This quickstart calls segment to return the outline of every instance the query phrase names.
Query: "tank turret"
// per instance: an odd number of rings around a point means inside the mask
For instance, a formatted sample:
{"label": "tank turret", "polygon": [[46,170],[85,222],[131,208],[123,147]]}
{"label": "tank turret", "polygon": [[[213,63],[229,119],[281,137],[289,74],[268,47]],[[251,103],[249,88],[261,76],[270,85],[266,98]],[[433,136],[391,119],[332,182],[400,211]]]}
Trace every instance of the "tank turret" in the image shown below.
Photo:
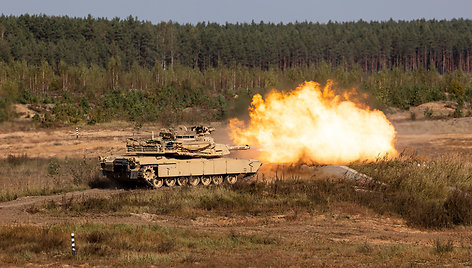
{"label": "tank turret", "polygon": [[180,185],[196,185],[200,183],[204,185],[212,184],[220,184],[225,180],[229,183],[235,183],[238,178],[243,177],[247,178],[255,174],[262,164],[259,160],[250,159],[226,158],[232,150],[249,150],[250,146],[232,146],[216,143],[210,135],[216,129],[205,126],[195,126],[188,128],[183,126],[176,129],[161,129],[158,137],[145,140],[133,138],[128,138],[126,144],[126,155],[120,156],[100,157],[101,169],[103,174],[114,180],[123,181],[142,181],[154,188],[158,188],[165,184],[169,186]]}
{"label": "tank turret", "polygon": [[187,157],[208,157],[206,158],[219,157],[229,155],[231,147],[227,145],[215,143],[212,137],[209,136],[215,129],[203,126],[198,126],[196,127],[192,127],[190,132],[185,128],[179,130],[169,129],[162,129],[157,138],[148,140],[138,140],[134,138],[128,138],[126,146],[127,150],[127,153],[140,154],[151,154],[164,155],[178,157],[186,156]]}

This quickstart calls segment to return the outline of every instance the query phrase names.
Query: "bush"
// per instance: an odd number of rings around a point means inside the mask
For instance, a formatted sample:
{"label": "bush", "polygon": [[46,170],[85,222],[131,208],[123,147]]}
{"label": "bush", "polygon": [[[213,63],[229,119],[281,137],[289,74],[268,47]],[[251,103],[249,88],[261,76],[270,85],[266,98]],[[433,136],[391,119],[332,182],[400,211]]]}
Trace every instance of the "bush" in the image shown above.
{"label": "bush", "polygon": [[18,102],[22,104],[27,104],[38,103],[40,102],[40,98],[36,95],[31,92],[31,91],[27,89],[23,89],[20,93],[18,98]]}
{"label": "bush", "polygon": [[433,114],[433,110],[431,108],[427,107],[424,111],[424,114],[425,118],[429,119],[431,118]]}
{"label": "bush", "polygon": [[452,79],[447,86],[448,91],[457,99],[463,99],[465,95],[465,90],[461,83],[458,81],[454,79]]}
{"label": "bush", "polygon": [[458,118],[463,117],[463,105],[459,103],[456,107],[453,113],[453,116],[454,118]]}

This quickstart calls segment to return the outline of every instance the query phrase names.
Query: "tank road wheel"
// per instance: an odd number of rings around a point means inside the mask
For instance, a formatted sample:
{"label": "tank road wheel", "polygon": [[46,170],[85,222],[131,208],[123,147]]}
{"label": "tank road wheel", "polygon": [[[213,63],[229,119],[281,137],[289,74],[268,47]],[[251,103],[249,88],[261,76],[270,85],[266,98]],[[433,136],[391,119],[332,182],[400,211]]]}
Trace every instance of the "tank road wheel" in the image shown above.
{"label": "tank road wheel", "polygon": [[229,184],[235,184],[237,181],[237,175],[228,175],[226,178],[226,182]]}
{"label": "tank road wheel", "polygon": [[201,183],[205,186],[211,185],[210,184],[212,180],[211,177],[207,176],[203,176],[201,179]]}
{"label": "tank road wheel", "polygon": [[165,178],[164,181],[166,185],[166,186],[170,187],[173,187],[176,183],[176,179],[174,178]]}
{"label": "tank road wheel", "polygon": [[191,176],[188,181],[189,185],[194,186],[198,185],[200,183],[200,179],[199,177],[195,177]]}
{"label": "tank road wheel", "polygon": [[154,179],[151,180],[153,181],[150,181],[151,186],[155,188],[159,188],[163,186],[164,182],[163,180],[158,178],[154,178]]}
{"label": "tank road wheel", "polygon": [[213,184],[218,185],[222,184],[223,182],[223,177],[221,176],[213,176],[212,179]]}
{"label": "tank road wheel", "polygon": [[189,180],[188,179],[187,177],[178,177],[177,180],[177,185],[182,186],[187,185]]}

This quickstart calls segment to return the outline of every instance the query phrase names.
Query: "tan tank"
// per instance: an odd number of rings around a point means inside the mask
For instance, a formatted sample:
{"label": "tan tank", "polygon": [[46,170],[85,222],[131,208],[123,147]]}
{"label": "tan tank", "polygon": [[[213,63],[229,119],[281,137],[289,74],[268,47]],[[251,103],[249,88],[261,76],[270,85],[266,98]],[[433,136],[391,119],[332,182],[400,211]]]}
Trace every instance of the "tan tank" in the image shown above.
{"label": "tan tank", "polygon": [[165,185],[171,187],[175,185],[198,185],[221,184],[225,181],[230,184],[234,184],[240,178],[245,178],[255,175],[262,164],[259,160],[231,158],[225,157],[233,150],[247,150],[250,146],[231,146],[215,143],[210,135],[214,128],[202,126],[191,127],[189,132],[186,127],[181,127],[177,130],[171,129],[162,129],[158,137],[147,140],[140,140],[133,138],[128,138],[126,145],[127,153],[122,156],[99,157],[102,174],[113,180],[120,182],[143,182],[153,188],[159,188]]}

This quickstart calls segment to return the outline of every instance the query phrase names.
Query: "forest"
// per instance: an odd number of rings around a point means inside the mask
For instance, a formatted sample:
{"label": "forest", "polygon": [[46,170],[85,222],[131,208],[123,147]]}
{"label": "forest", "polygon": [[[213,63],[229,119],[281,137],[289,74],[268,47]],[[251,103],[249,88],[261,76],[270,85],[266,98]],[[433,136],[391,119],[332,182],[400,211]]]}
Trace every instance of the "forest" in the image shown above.
{"label": "forest", "polygon": [[368,22],[329,22],[325,24],[306,22],[279,24],[261,22],[226,24],[207,23],[181,24],[170,21],[154,24],[131,17],[123,19],[53,17],[42,15],[2,16],[0,18],[0,121],[10,120],[16,116],[10,104],[16,103],[31,104],[39,113],[34,119],[46,127],[70,123],[85,122],[91,124],[117,119],[140,122],[157,121],[168,123],[179,121],[219,120],[243,113],[247,108],[253,93],[264,93],[274,88],[287,90],[309,79],[323,83],[332,78],[337,88],[355,88],[372,96],[369,105],[381,109],[392,106],[404,109],[430,101],[453,99],[460,103],[469,102],[472,96],[471,62],[472,40],[472,21],[463,19]]}

